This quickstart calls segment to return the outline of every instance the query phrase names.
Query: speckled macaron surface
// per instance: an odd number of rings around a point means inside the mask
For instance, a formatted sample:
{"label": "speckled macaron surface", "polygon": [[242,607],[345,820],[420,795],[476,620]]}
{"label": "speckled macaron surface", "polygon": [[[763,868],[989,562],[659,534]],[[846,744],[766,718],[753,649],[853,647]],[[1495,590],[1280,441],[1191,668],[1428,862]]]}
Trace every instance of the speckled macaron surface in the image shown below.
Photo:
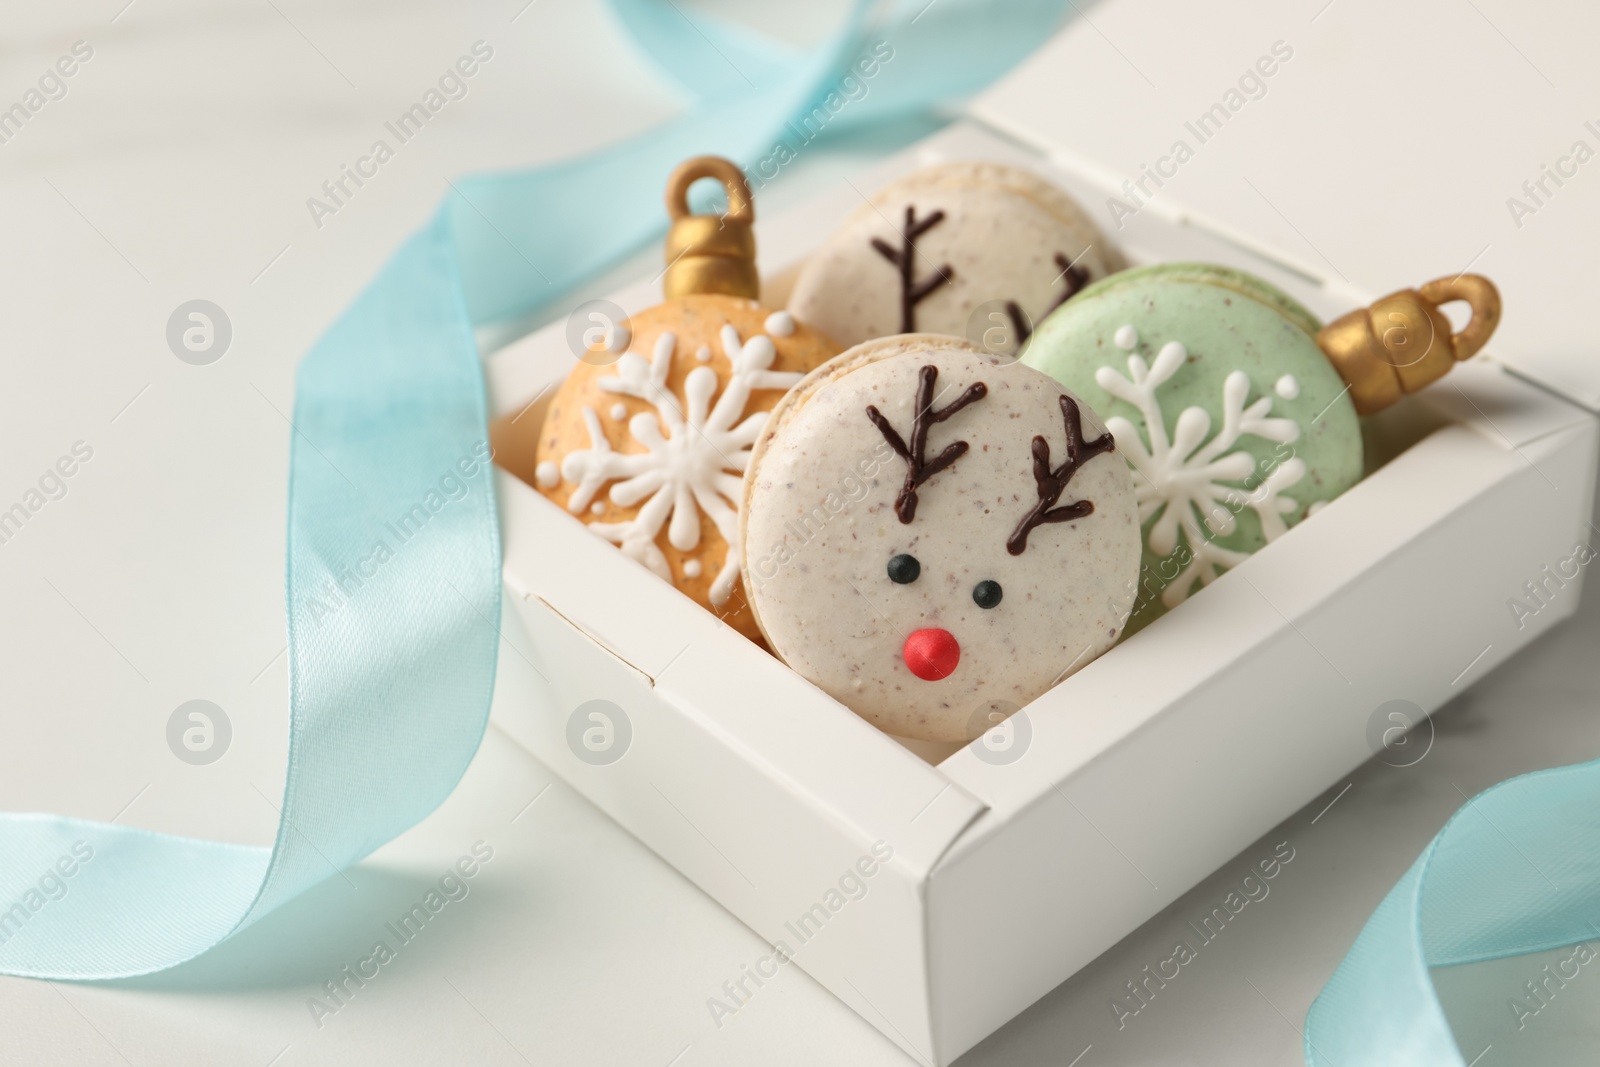
{"label": "speckled macaron surface", "polygon": [[574,366],[553,399],[538,434],[532,482],[543,494],[587,524],[591,530],[751,638],[760,636],[740,588],[736,541],[742,472],[768,413],[787,389],[839,350],[830,340],[796,322],[791,315],[743,298],[714,294],[683,296],[639,313]]}
{"label": "speckled macaron surface", "polygon": [[1175,606],[1353,485],[1363,472],[1359,421],[1342,382],[1313,339],[1319,323],[1306,309],[1272,286],[1243,272],[1204,264],[1171,264],[1128,270],[1086,290],[1039,325],[1021,361],[1048,374],[1101,413],[1133,471],[1146,544],[1130,633]]}
{"label": "speckled macaron surface", "polygon": [[742,527],[744,579],[751,606],[771,648],[799,673],[876,726],[899,736],[948,742],[973,738],[1112,646],[1127,616],[1140,553],[1137,511],[1129,469],[1094,411],[1047,376],[949,337],[910,335],[863,343],[817,369],[780,402],[756,448],[746,480]]}
{"label": "speckled macaron surface", "polygon": [[924,168],[885,187],[851,216],[806,263],[796,281],[788,306],[797,318],[846,346],[902,332],[930,332],[965,337],[993,353],[1014,354],[1033,325],[1074,293],[1124,266],[1124,259],[1071,197],[1038,175],[1016,168],[986,162],[952,162]]}

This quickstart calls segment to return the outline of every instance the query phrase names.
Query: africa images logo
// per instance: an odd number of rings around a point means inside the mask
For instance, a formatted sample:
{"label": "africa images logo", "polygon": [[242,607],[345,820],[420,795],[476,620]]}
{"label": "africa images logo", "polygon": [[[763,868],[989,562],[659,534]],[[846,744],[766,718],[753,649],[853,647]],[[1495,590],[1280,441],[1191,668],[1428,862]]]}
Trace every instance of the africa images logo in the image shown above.
{"label": "africa images logo", "polygon": [[777,976],[780,968],[794,958],[798,950],[823,933],[827,924],[850,904],[868,896],[871,879],[893,859],[895,849],[888,842],[880,839],[872,844],[868,853],[860,856],[822,894],[820,898],[793,920],[784,923],[784,928],[795,940],[794,948],[782,938],[771,941],[773,952],[758,957],[752,964],[741,964],[738,976],[725,980],[718,995],[707,997],[706,1005],[712,1022],[719,1030],[745,1006],[766,983]]}
{"label": "africa images logo", "polygon": [[35,884],[31,886],[0,913],[0,947],[23,931],[34,915],[50,903],[64,898],[69,892],[69,880],[76,876],[82,867],[92,860],[95,854],[93,847],[85,840],[76,840],[70,847],[69,852],[62,855],[36,879]]}
{"label": "africa images logo", "polygon": [[437,878],[435,883],[411,908],[383,926],[383,935],[376,939],[368,955],[346,966],[322,984],[320,995],[307,996],[306,1005],[317,1028],[322,1029],[326,1019],[347,1008],[358,992],[380,976],[383,968],[389,965],[451,904],[465,900],[471,891],[470,882],[495,855],[494,847],[479,839],[472,845],[469,853],[461,856]]}
{"label": "africa images logo", "polygon": [[430,120],[452,102],[464,100],[470,92],[469,82],[494,55],[494,48],[481,38],[470,47],[470,55],[462,55],[438,77],[436,85],[428,87],[417,102],[411,104],[392,120],[383,123],[387,136],[375,138],[366,153],[356,158],[353,164],[341,164],[337,174],[322,183],[321,194],[306,198],[306,206],[313,224],[318,229],[323,228],[325,218],[338,214],[368,182],[378,176],[382,166],[394,159],[399,149],[419,135]]}
{"label": "africa images logo", "polygon": [[1250,905],[1264,901],[1270,893],[1270,882],[1296,857],[1296,851],[1287,840],[1276,845],[1271,855],[1257,861],[1235,886],[1230,887],[1223,900],[1197,921],[1189,920],[1186,935],[1175,943],[1169,955],[1152,965],[1146,965],[1138,975],[1124,983],[1125,995],[1121,993],[1109,999],[1109,1007],[1119,1030],[1124,1029],[1130,1019],[1142,1013],[1169,983],[1178,979],[1200,956],[1205,947],[1217,939]]}

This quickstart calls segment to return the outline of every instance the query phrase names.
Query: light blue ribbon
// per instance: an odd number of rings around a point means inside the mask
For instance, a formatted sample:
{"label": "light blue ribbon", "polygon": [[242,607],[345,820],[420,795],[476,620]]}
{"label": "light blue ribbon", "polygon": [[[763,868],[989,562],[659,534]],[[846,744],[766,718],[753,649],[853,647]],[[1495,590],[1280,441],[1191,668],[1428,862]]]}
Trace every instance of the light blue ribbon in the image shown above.
{"label": "light blue ribbon", "polygon": [[1474,962],[1555,948],[1600,936],[1600,761],[1532,773],[1503,782],[1474,798],[1456,813],[1380,905],[1308,1013],[1304,1055],[1310,1067],[1464,1067],[1466,1062],[1454,1039],[1432,983],[1429,967]]}
{"label": "light blue ribbon", "polygon": [[486,434],[484,386],[472,326],[527,312],[609,267],[662,228],[661,189],[671,168],[684,157],[711,151],[753,163],[846,77],[857,55],[874,40],[889,41],[895,57],[840,119],[843,126],[915,110],[984,84],[1047,37],[1066,0],[922,0],[896,5],[872,28],[862,0],[825,44],[802,54],[672,3],[614,0],[621,23],[696,102],[683,118],[608,150],[544,169],[460,180],[430,225],[409,240],[300,364],[291,444],[287,581],[290,694],[288,770],[276,840],[271,848],[238,846],[53,815],[0,815],[0,973],[59,979],[99,979],[151,973],[193,958],[423,819],[451,792],[478,747],[487,717],[498,649],[500,557],[491,479],[483,463]]}

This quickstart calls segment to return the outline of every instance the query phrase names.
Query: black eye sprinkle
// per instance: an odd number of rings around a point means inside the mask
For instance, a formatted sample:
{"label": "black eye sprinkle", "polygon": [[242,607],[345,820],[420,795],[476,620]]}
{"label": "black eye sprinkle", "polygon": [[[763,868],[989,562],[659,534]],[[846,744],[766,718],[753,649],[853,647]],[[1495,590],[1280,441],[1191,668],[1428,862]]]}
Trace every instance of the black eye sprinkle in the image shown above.
{"label": "black eye sprinkle", "polygon": [[920,574],[920,563],[915,557],[904,553],[893,556],[888,562],[887,573],[890,580],[898,584],[908,584],[916,581]]}
{"label": "black eye sprinkle", "polygon": [[993,608],[1000,604],[1003,594],[1000,584],[992,580],[985,580],[978,583],[973,590],[973,600],[980,608],[987,609]]}

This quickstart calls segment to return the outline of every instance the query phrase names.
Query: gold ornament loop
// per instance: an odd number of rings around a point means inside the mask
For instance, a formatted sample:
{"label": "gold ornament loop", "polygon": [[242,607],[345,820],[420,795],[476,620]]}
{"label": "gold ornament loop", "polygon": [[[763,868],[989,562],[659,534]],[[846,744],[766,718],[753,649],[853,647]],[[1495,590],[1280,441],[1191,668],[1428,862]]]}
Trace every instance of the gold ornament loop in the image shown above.
{"label": "gold ornament loop", "polygon": [[726,158],[713,156],[699,156],[685,161],[676,168],[668,179],[665,196],[669,217],[675,221],[690,215],[687,199],[689,189],[696,182],[704,178],[714,178],[723,185],[728,197],[729,209],[725,218],[749,224],[754,222],[753,200],[746,178],[736,164]]}
{"label": "gold ornament loop", "polygon": [[[1444,376],[1456,362],[1469,358],[1482,348],[1498,325],[1501,305],[1497,289],[1486,277],[1465,274],[1452,278],[1434,279],[1418,289],[1401,290],[1381,298],[1366,308],[1356,309],[1326,325],[1317,335],[1318,344],[1347,385],[1358,415],[1374,414]],[[1438,306],[1458,300],[1469,303],[1472,318],[1458,334]]]}
{"label": "gold ornament loop", "polygon": [[1423,299],[1437,306],[1458,300],[1466,302],[1472,311],[1467,325],[1451,338],[1456,361],[1468,359],[1482,349],[1498,326],[1501,312],[1501,301],[1497,288],[1488,278],[1473,274],[1464,274],[1451,279],[1436,279],[1423,285],[1419,291]]}
{"label": "gold ornament loop", "polygon": [[[701,156],[685,161],[674,170],[666,185],[666,205],[671,222],[663,251],[668,265],[663,282],[663,293],[668,298],[698,293],[720,293],[754,299],[759,297],[759,276],[755,265],[754,214],[753,200],[745,176],[732,161],[719,157]],[[697,180],[710,177],[722,182],[730,205],[725,215],[691,215],[687,200],[688,190]]]}

